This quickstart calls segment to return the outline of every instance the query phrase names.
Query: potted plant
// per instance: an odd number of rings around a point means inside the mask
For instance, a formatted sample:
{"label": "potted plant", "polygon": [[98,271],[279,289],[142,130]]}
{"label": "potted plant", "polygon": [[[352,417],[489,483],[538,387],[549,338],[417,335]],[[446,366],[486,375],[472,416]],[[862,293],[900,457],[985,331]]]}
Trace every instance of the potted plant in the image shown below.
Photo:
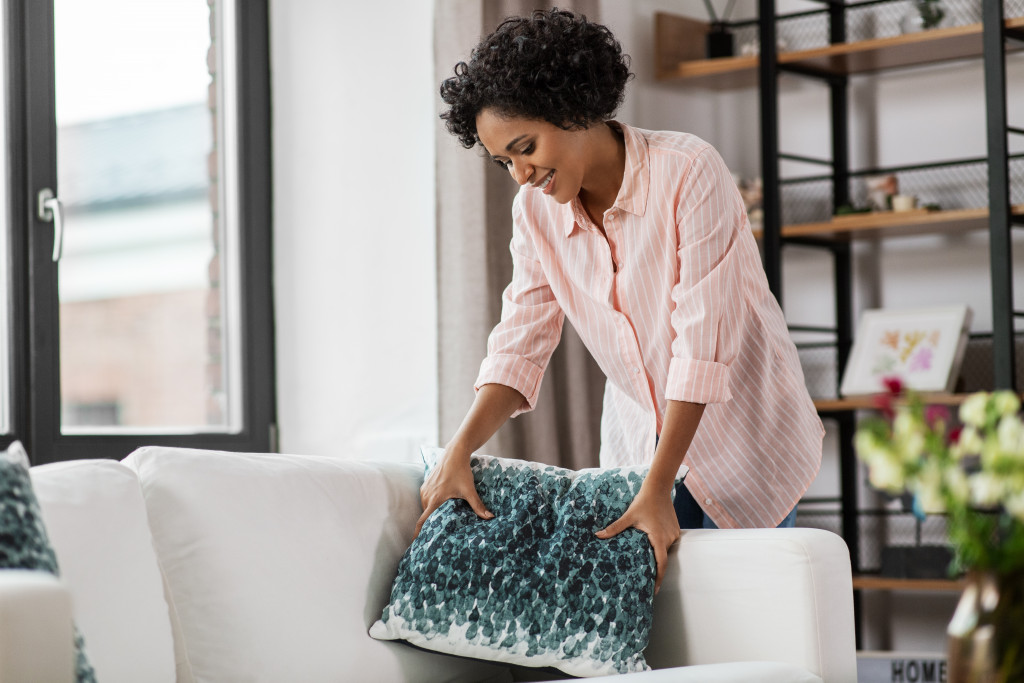
{"label": "potted plant", "polygon": [[942,0],[913,0],[912,6],[902,20],[902,32],[909,33],[938,28],[945,16],[945,9]]}
{"label": "potted plant", "polygon": [[959,425],[954,422],[948,408],[927,405],[919,395],[905,390],[898,379],[887,379],[887,392],[876,399],[879,414],[860,423],[855,438],[856,453],[867,465],[871,485],[893,494],[912,493],[916,514],[946,514],[947,534],[954,553],[951,573],[966,573],[967,584],[948,628],[950,683],[1024,681],[1024,431],[1019,397],[1010,391],[984,392],[971,395],[959,408]]}

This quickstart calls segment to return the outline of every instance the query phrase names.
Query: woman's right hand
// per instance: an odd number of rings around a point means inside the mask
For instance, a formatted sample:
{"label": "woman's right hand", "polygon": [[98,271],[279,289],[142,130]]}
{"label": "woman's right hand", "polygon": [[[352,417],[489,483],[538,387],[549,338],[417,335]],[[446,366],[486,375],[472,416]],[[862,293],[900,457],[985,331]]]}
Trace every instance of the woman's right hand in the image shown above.
{"label": "woman's right hand", "polygon": [[432,470],[420,488],[420,494],[423,511],[415,527],[414,538],[418,536],[424,523],[434,511],[449,499],[464,499],[481,519],[491,519],[495,516],[485,506],[477,491],[469,460],[469,454],[464,454],[449,447],[445,453],[439,466]]}

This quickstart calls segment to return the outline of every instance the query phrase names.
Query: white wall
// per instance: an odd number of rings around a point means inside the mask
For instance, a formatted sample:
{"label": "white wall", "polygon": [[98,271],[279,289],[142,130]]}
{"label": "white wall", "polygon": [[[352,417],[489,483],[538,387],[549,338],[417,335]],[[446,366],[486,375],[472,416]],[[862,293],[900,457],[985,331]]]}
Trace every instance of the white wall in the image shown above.
{"label": "white wall", "polygon": [[[851,80],[851,163],[854,168],[920,163],[986,154],[983,73],[980,60]],[[718,93],[675,83],[654,83],[653,29],[656,10],[706,19],[703,2],[679,0],[601,0],[601,20],[611,28],[631,56],[636,79],[632,82],[619,118],[644,128],[686,130],[713,142],[732,169],[746,177],[760,176],[758,100],[756,90]],[[987,235],[980,232],[860,243],[855,247],[855,309],[964,303],[969,303],[974,313],[973,331],[991,331],[991,312]],[[956,595],[898,593],[865,595],[866,628],[865,648],[945,651],[944,628],[952,613]],[[780,145],[783,151],[821,158],[830,157],[827,88],[802,78],[784,76],[780,82]],[[834,324],[830,259],[817,250],[787,247],[784,251],[783,291],[786,314],[792,324]],[[838,495],[837,435],[829,423],[821,474],[808,493],[813,496]],[[1024,126],[1024,60],[1017,56],[1007,60],[1010,125]],[[1016,302],[1024,302],[1024,241],[1015,237]],[[741,0],[732,18],[756,16],[756,3]],[[821,7],[819,3],[780,0],[781,11]],[[1011,152],[1024,150],[1024,139],[1011,137]],[[783,167],[783,172],[821,173],[818,169]],[[958,11],[969,11],[968,3],[957,3]],[[720,12],[727,3],[715,1],[714,5]]]}
{"label": "white wall", "polygon": [[356,451],[381,457],[413,456],[417,442],[437,442],[437,357],[434,257],[434,91],[432,64],[432,3],[421,0],[391,0],[384,12],[378,3],[329,0],[270,0],[273,109],[274,242],[278,407],[281,451],[298,453],[339,454]]}

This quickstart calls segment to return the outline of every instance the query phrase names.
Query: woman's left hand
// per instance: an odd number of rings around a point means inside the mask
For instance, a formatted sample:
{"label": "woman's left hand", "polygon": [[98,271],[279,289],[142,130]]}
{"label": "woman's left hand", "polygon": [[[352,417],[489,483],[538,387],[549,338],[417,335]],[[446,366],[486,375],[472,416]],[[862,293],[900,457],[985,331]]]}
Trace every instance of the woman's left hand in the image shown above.
{"label": "woman's left hand", "polygon": [[655,594],[659,591],[667,562],[668,550],[681,536],[679,525],[670,495],[655,495],[647,486],[643,486],[625,513],[617,520],[603,530],[596,532],[597,537],[605,540],[613,537],[629,528],[637,528],[647,535],[655,554],[656,566]]}

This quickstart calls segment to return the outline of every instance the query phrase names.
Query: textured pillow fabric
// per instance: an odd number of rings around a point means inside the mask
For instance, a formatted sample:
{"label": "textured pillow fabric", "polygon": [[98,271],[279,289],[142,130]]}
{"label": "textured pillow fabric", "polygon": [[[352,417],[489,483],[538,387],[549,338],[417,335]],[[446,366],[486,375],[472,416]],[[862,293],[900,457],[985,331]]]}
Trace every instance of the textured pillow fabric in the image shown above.
{"label": "textured pillow fabric", "polygon": [[[471,463],[478,492],[495,519],[482,521],[463,500],[448,500],[427,521],[401,561],[390,601],[369,634],[377,639],[403,639],[416,646],[446,653],[536,667],[553,667],[573,676],[595,676],[648,670],[642,652],[649,640],[656,569],[654,555],[645,533],[633,528],[605,541],[594,535],[624,513],[642,485],[647,467],[571,470],[518,460],[474,454]],[[428,474],[443,450],[423,449]]]}
{"label": "textured pillow fabric", "polygon": [[[38,504],[32,487],[27,456],[20,442],[15,441],[0,456],[0,569],[20,569],[45,571],[59,576],[56,557],[47,535]],[[83,640],[76,627],[75,632],[76,672],[76,683],[95,683],[95,673],[84,652]]]}

